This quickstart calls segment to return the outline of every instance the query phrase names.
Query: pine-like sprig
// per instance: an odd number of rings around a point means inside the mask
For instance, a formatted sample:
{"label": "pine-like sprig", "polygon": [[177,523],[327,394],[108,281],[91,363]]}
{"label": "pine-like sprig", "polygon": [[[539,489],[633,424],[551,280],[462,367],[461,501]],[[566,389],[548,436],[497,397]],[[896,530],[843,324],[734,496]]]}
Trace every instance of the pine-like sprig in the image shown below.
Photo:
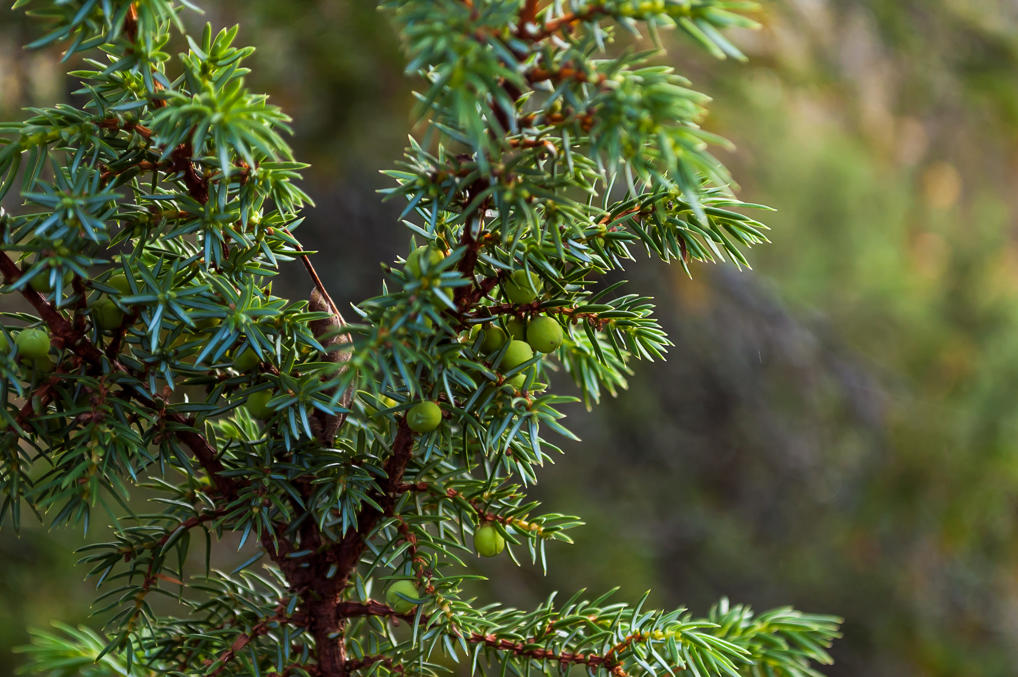
{"label": "pine-like sprig", "polygon": [[[627,40],[676,27],[718,56],[742,56],[720,33],[729,26],[750,26],[754,3],[719,0],[580,1],[388,0],[382,6],[395,21],[416,83],[420,136],[413,136],[386,195],[403,199],[413,250],[387,270],[378,296],[351,304],[343,319],[294,233],[310,200],[297,185],[303,166],[291,156],[287,116],[243,83],[251,47],[236,47],[237,28],[188,36],[178,15],[191,4],[166,0],[18,1],[48,25],[34,47],[60,42],[67,58],[81,53],[79,105],[32,109],[25,121],[0,125],[0,193],[20,196],[16,209],[2,215],[1,293],[23,298],[26,311],[3,314],[4,453],[0,462],[0,517],[16,529],[25,506],[55,525],[88,523],[96,506],[116,517],[109,540],[82,548],[82,560],[100,588],[95,607],[107,634],[65,627],[35,636],[27,672],[54,675],[315,675],[441,673],[454,660],[476,672],[553,673],[579,667],[593,674],[814,675],[837,631],[837,619],[781,609],[758,615],[722,603],[706,618],[581,595],[522,611],[466,597],[476,528],[491,525],[516,561],[546,566],[549,540],[567,541],[578,517],[544,512],[526,496],[544,462],[562,451],[543,435],[576,440],[562,424],[561,406],[576,399],[547,389],[550,372],[563,368],[588,406],[623,387],[633,359],[662,359],[670,343],[654,316],[651,299],[603,278],[631,263],[637,250],[679,264],[726,259],[745,266],[744,248],[766,241],[764,225],[745,215],[710,147],[723,141],[701,129],[707,98]],[[272,277],[299,258],[316,286],[312,303],[273,295]],[[525,329],[537,317],[553,319],[562,344],[520,360],[506,334],[538,343]],[[247,559],[224,571],[211,544],[230,537]],[[436,402],[443,414],[435,427],[414,423],[409,412],[421,401]],[[26,328],[42,328],[52,339],[43,356],[19,337]],[[175,31],[188,39],[184,54],[166,52]],[[158,597],[172,599],[177,613],[156,612]]]}

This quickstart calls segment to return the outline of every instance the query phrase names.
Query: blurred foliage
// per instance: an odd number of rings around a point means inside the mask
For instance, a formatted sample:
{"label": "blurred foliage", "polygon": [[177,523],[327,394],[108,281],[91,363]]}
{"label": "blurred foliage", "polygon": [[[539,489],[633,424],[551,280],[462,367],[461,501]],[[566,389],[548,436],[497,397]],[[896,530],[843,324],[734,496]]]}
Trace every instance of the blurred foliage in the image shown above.
{"label": "blurred foliage", "polygon": [[[1011,675],[1018,656],[1018,550],[1014,536],[1018,491],[1013,384],[1018,370],[1018,241],[1014,229],[1018,172],[1018,12],[1008,0],[783,0],[770,3],[765,30],[735,40],[750,55],[749,67],[726,69],[691,51],[675,55],[700,89],[715,96],[709,127],[735,140],[738,148],[723,159],[744,182],[741,197],[774,205],[772,247],[758,251],[754,275],[721,273],[691,281],[656,268],[659,296],[676,296],[665,324],[676,344],[667,363],[637,370],[629,391],[594,419],[577,410],[571,420],[585,447],[547,474],[543,486],[547,507],[579,512],[591,525],[577,532],[577,546],[552,548],[553,577],[489,565],[502,597],[524,606],[554,587],[603,587],[621,580],[628,595],[653,581],[653,604],[688,603],[701,612],[721,593],[764,607],[786,601],[839,613],[848,619],[830,675],[917,676]],[[373,293],[374,261],[391,258],[398,235],[392,212],[371,193],[386,182],[375,173],[397,155],[410,103],[400,82],[401,59],[391,33],[380,30],[369,2],[230,0],[218,3],[212,21],[222,24],[244,12],[243,38],[258,46],[253,73],[296,122],[295,154],[314,163],[308,190],[320,206],[309,215],[334,285],[355,299]],[[54,616],[53,603],[73,604],[76,578],[60,581],[50,536],[32,534],[18,541],[0,536],[0,595],[11,602],[0,617],[0,641],[23,642],[22,623],[41,625]],[[12,21],[0,26],[0,110],[48,99],[59,83],[52,56],[18,54],[24,36]],[[0,672],[9,673],[11,657],[2,648]],[[629,473],[608,472],[627,459]]]}

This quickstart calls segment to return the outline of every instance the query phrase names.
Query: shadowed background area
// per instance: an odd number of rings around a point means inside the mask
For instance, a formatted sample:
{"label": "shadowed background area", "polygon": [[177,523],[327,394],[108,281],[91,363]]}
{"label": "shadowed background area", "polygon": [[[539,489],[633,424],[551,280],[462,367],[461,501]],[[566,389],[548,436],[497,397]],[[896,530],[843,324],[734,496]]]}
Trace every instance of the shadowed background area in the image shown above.
{"label": "shadowed background area", "polygon": [[[722,595],[763,608],[786,603],[847,618],[830,676],[1012,676],[1018,652],[1018,551],[1015,533],[1018,496],[1018,235],[1014,228],[1018,201],[1018,11],[1009,0],[785,0],[765,3],[764,30],[733,36],[750,57],[748,64],[715,61],[678,41],[666,59],[715,100],[707,126],[737,144],[719,153],[741,183],[740,197],[771,205],[772,245],[750,253],[754,271],[699,265],[690,281],[679,270],[639,259],[627,276],[657,298],[662,320],[676,344],[665,364],[636,363],[629,389],[591,414],[575,406],[568,421],[583,439],[546,472],[537,491],[548,509],[582,515],[589,525],[575,532],[576,546],[552,545],[548,574],[502,561],[480,565],[492,580],[479,594],[523,607],[557,589],[621,587],[630,600],[651,587],[654,605],[704,610]],[[240,41],[257,46],[250,82],[294,117],[296,156],[311,163],[304,186],[317,203],[299,232],[336,297],[356,301],[379,291],[379,264],[406,252],[410,236],[394,219],[403,205],[381,202],[375,191],[388,183],[377,171],[393,165],[405,142],[412,99],[394,32],[369,3],[328,0],[227,0],[205,16],[216,26],[241,22]],[[12,674],[27,626],[86,621],[92,593],[68,548],[81,534],[30,529],[18,537],[6,529],[0,537],[0,674]],[[57,53],[20,50],[34,33],[19,13],[0,12],[0,118],[18,119],[21,107],[67,99],[75,83],[63,79]],[[308,286],[295,265],[284,289],[297,296]]]}

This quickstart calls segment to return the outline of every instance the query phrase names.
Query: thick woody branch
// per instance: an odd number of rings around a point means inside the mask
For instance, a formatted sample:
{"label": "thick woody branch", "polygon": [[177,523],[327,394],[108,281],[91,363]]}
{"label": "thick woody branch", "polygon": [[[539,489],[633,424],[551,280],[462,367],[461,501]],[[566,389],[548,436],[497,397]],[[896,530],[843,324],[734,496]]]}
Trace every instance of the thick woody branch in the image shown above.
{"label": "thick woody branch", "polygon": [[[367,539],[384,515],[391,514],[397,501],[402,477],[411,459],[414,436],[405,421],[401,419],[391,454],[385,465],[386,479],[378,490],[372,494],[372,499],[381,509],[370,507],[364,509],[358,517],[358,528],[331,547],[326,548],[312,559],[308,572],[284,569],[292,585],[306,579],[307,589],[303,596],[310,621],[309,630],[315,641],[319,670],[323,676],[346,676],[350,669],[346,657],[344,640],[340,632],[343,620],[339,598],[367,546]],[[336,569],[331,577],[326,578],[323,572],[332,567]],[[308,548],[315,544],[302,543],[302,547]],[[320,537],[314,534],[315,541]]]}
{"label": "thick woody branch", "polygon": [[337,576],[345,582],[356,567],[367,544],[367,537],[373,530],[383,516],[392,512],[398,497],[403,475],[411,459],[414,436],[404,420],[400,420],[398,430],[391,454],[385,465],[386,479],[379,490],[372,495],[372,500],[380,506],[383,510],[368,506],[358,517],[359,528],[340,541],[333,550],[332,558],[339,568]]}
{"label": "thick woody branch", "polygon": [[[343,332],[346,324],[342,316],[334,310],[335,305],[315,287],[309,295],[309,311],[330,313],[328,318],[310,322],[310,329],[325,349],[324,360],[338,364],[348,362],[350,354],[342,345],[350,343],[350,337]],[[339,429],[346,417],[344,413],[334,414],[316,410],[312,416],[311,425],[312,431],[318,440],[325,446],[331,446]],[[353,394],[353,388],[349,387],[339,398],[340,405],[345,408],[349,407]],[[331,389],[330,394],[335,396],[335,389]]]}

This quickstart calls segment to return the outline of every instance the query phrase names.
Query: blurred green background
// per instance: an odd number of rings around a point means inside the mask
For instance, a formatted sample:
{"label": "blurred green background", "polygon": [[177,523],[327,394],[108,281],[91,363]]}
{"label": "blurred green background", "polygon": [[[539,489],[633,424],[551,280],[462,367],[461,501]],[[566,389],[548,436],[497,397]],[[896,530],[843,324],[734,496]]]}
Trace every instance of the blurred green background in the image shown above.
{"label": "blurred green background", "polygon": [[[666,59],[716,99],[707,126],[733,140],[737,149],[720,153],[742,185],[740,197],[772,205],[773,245],[752,252],[753,272],[700,265],[691,282],[680,271],[641,260],[628,277],[657,297],[663,321],[677,344],[665,364],[638,364],[629,390],[591,414],[575,406],[569,420],[584,439],[545,474],[538,491],[549,509],[585,516],[575,546],[553,546],[549,574],[500,562],[483,564],[492,581],[485,595],[524,606],[556,589],[621,587],[630,600],[652,587],[654,604],[703,611],[721,595],[762,608],[786,603],[847,618],[830,676],[1014,676],[1018,662],[1018,264],[1018,6],[1011,0],[784,0],[764,3],[763,30],[735,35],[750,63],[718,62],[679,40]],[[216,25],[241,22],[241,41],[258,46],[250,82],[295,117],[297,157],[313,163],[305,186],[318,204],[301,230],[336,296],[356,300],[378,292],[378,263],[406,249],[408,234],[393,221],[400,206],[380,203],[376,191],[405,143],[411,101],[395,34],[369,3],[334,0],[220,0],[206,17]],[[0,674],[12,674],[26,626],[88,621],[89,587],[69,548],[81,534],[31,529],[19,536],[0,530]],[[0,118],[17,119],[20,107],[66,99],[71,88],[53,53],[20,50],[33,32],[20,16],[4,9],[0,15]],[[290,292],[306,292],[296,270]]]}

